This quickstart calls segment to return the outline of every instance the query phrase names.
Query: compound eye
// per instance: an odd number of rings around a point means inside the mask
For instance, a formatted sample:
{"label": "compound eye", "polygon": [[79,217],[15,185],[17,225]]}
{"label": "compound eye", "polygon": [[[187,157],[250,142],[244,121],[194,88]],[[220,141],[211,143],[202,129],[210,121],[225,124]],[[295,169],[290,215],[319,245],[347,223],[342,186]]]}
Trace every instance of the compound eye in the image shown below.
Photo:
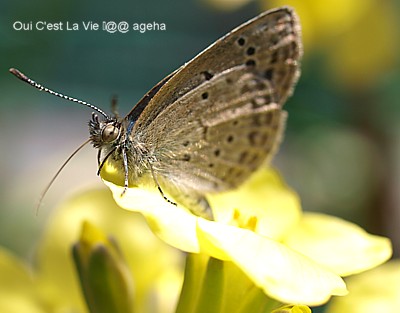
{"label": "compound eye", "polygon": [[111,124],[108,124],[103,128],[101,136],[103,142],[110,143],[117,139],[119,135],[120,129],[116,126],[115,125],[110,123]]}

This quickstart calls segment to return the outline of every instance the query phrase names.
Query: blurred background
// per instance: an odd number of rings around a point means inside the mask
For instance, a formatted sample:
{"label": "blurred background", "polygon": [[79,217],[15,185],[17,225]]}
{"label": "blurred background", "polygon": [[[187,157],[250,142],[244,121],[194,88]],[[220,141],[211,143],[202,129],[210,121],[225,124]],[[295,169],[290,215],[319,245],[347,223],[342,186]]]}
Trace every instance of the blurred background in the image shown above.
{"label": "blurred background", "polygon": [[[230,30],[268,8],[284,5],[294,6],[301,17],[305,53],[302,64],[302,75],[294,94],[285,107],[289,114],[286,136],[280,151],[273,163],[281,172],[288,184],[300,194],[304,210],[324,212],[356,222],[370,232],[390,237],[393,241],[396,255],[400,253],[400,112],[399,30],[398,19],[400,11],[399,1],[382,0],[268,1],[230,0],[120,1],[116,3],[78,0],[59,2],[43,0],[34,2],[6,1],[0,2],[0,87],[0,141],[1,145],[0,180],[0,244],[23,257],[29,257],[49,215],[56,204],[83,187],[104,186],[96,174],[96,151],[87,145],[67,166],[51,188],[37,217],[34,212],[40,194],[65,159],[88,138],[87,123],[92,111],[79,105],[39,92],[18,80],[7,72],[10,67],[16,67],[32,78],[52,89],[92,103],[109,112],[111,96],[117,94],[120,114],[125,115],[142,96],[156,83]],[[81,23],[90,21],[101,24],[105,21],[136,23],[165,23],[167,30],[110,34],[105,31],[84,31]],[[25,23],[41,21],[79,23],[80,31],[15,30],[12,25],[18,21]]]}

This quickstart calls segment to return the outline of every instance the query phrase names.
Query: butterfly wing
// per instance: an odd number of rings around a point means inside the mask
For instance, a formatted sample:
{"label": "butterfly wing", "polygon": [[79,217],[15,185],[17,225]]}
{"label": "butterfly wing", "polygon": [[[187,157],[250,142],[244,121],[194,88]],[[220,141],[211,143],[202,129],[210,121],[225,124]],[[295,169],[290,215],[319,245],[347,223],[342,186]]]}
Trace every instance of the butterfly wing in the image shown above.
{"label": "butterfly wing", "polygon": [[[277,103],[283,105],[286,99],[292,92],[292,87],[299,77],[298,62],[302,54],[302,49],[300,37],[300,27],[297,16],[291,8],[283,7],[265,12],[235,29],[217,41],[175,72],[173,76],[164,84],[149,102],[134,126],[138,131],[145,128],[165,109],[185,94],[212,79],[215,75],[233,67],[246,64],[255,67],[259,75],[269,80],[274,89]],[[129,113],[127,118],[132,120]]]}
{"label": "butterfly wing", "polygon": [[[173,190],[172,195],[184,195],[202,201],[204,193],[225,190],[238,186],[245,180],[273,154],[280,140],[286,115],[281,109],[299,75],[298,65],[302,52],[298,20],[292,9],[284,7],[279,9],[268,11],[242,25],[226,35],[179,69],[165,81],[148,102],[137,120],[132,123],[131,136],[146,147],[151,158],[151,167],[156,177],[168,191]],[[130,112],[126,119],[133,120]],[[203,206],[203,210],[208,211],[207,206]]]}
{"label": "butterfly wing", "polygon": [[150,153],[157,161],[152,165],[156,174],[164,177],[175,185],[186,189],[201,192],[221,191],[238,186],[268,158],[272,156],[280,140],[286,115],[275,101],[273,89],[269,81],[247,70],[243,64],[216,75],[213,79],[192,90],[177,100],[157,116],[146,129],[146,134],[143,138],[145,146],[151,147]]}

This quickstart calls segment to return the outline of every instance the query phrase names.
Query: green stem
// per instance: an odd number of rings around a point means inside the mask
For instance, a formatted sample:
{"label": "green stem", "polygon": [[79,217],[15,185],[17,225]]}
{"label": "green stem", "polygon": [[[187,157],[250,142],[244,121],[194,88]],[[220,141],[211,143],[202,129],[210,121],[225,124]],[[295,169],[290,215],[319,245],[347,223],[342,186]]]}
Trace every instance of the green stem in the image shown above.
{"label": "green stem", "polygon": [[268,313],[281,305],[281,303],[266,296],[264,292],[260,288],[253,286],[248,292],[244,298],[241,306],[237,313],[249,313],[247,312],[256,313]]}
{"label": "green stem", "polygon": [[202,287],[196,309],[195,313],[217,313],[221,312],[223,296],[224,286],[224,262],[218,259],[210,258],[207,266],[207,270],[204,278]]}
{"label": "green stem", "polygon": [[195,312],[196,305],[198,301],[199,293],[202,287],[202,284],[208,258],[207,256],[198,254],[188,254],[186,258],[186,263],[184,276],[184,280],[178,304],[176,309],[176,313],[191,313]]}

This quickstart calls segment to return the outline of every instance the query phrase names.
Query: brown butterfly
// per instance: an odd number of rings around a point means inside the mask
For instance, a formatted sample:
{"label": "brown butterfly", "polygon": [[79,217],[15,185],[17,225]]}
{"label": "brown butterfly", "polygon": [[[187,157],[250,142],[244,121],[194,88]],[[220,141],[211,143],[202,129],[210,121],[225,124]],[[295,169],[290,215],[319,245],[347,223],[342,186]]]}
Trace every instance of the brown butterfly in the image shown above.
{"label": "brown butterfly", "polygon": [[89,123],[90,141],[98,151],[99,174],[106,161],[123,174],[125,190],[143,179],[152,178],[165,200],[164,190],[170,194],[175,201],[187,207],[195,214],[212,219],[212,212],[204,194],[232,189],[243,183],[255,171],[272,157],[278,146],[284,129],[286,114],[282,108],[299,76],[299,63],[302,53],[300,24],[294,10],[288,7],[280,7],[263,13],[228,33],[187,63],[165,78],[154,87],[138,102],[127,116],[121,118],[116,114],[110,116],[94,105],[52,91],[33,81],[17,70],[9,69],[13,74],[37,88],[90,107],[102,116],[93,113]]}

